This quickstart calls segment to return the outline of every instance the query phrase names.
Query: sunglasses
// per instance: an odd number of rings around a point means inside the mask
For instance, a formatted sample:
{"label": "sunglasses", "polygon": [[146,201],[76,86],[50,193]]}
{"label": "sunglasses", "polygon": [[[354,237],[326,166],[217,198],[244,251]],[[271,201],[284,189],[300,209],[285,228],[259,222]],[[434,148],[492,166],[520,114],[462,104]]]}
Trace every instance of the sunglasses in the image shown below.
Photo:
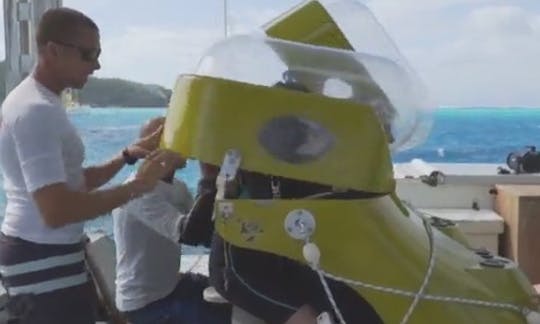
{"label": "sunglasses", "polygon": [[101,53],[101,48],[87,48],[76,45],[75,44],[58,41],[53,41],[63,46],[64,46],[76,49],[79,52],[81,59],[87,62],[96,62],[98,59]]}

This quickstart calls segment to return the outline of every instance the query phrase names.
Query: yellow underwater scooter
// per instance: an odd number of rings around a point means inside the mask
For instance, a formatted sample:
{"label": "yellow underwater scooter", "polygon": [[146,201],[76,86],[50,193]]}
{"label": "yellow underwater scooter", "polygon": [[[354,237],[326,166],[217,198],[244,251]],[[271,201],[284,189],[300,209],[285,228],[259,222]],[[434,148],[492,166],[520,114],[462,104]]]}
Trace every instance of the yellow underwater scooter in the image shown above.
{"label": "yellow underwater scooter", "polygon": [[[471,250],[459,231],[444,222],[435,222],[402,203],[396,195],[390,151],[414,146],[425,137],[431,125],[430,112],[432,107],[421,84],[367,8],[354,1],[307,1],[265,26],[266,35],[233,36],[213,46],[202,59],[196,74],[179,76],[168,110],[163,141],[164,147],[174,150],[186,157],[221,166],[214,217],[216,229],[225,240],[238,247],[273,253],[308,265],[319,273],[322,281],[328,278],[346,283],[371,305],[385,323],[540,323],[538,298],[524,274],[508,259]],[[226,185],[240,169],[328,185],[336,191],[353,190],[382,194],[375,198],[340,200],[299,199],[295,200],[275,199],[270,200],[226,199]],[[275,87],[278,82],[294,82],[308,88],[308,93]],[[292,144],[287,127],[301,128],[302,140]],[[334,311],[339,314],[339,303]]]}

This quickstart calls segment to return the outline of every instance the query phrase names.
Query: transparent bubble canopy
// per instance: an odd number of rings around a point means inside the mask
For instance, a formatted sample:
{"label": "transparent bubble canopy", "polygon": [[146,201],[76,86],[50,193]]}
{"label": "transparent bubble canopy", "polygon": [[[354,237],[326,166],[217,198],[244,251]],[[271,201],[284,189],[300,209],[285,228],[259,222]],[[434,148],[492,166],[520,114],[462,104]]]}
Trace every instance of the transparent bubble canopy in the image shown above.
{"label": "transparent bubble canopy", "polygon": [[432,122],[432,112],[435,107],[430,101],[423,85],[397,49],[382,27],[366,7],[356,1],[321,1],[320,3],[333,20],[345,37],[351,49],[319,46],[269,37],[263,34],[241,35],[231,37],[216,44],[208,50],[200,61],[196,74],[226,79],[269,87],[282,85],[342,100],[349,100],[371,107],[378,117],[388,137],[390,148],[395,151],[410,148],[422,142],[429,132]]}

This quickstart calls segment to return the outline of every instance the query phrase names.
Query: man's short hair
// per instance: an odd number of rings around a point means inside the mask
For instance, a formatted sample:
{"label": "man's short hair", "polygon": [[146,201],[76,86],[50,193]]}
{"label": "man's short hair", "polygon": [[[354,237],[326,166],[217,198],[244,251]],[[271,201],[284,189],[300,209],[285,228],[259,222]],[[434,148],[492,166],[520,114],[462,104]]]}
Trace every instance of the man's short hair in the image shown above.
{"label": "man's short hair", "polygon": [[42,47],[51,41],[75,42],[78,36],[81,28],[89,28],[99,32],[99,29],[93,20],[84,14],[76,10],[64,7],[47,10],[42,16],[37,29],[36,38],[38,48]]}

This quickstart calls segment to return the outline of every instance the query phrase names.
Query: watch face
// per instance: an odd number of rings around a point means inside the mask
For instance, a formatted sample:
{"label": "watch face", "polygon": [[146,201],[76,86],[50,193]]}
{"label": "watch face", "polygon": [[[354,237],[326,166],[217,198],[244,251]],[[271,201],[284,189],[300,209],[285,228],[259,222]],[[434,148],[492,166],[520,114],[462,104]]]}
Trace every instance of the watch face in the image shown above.
{"label": "watch face", "polygon": [[125,149],[122,151],[122,155],[125,163],[129,165],[132,165],[136,163],[138,159],[137,158],[130,155],[127,149]]}

